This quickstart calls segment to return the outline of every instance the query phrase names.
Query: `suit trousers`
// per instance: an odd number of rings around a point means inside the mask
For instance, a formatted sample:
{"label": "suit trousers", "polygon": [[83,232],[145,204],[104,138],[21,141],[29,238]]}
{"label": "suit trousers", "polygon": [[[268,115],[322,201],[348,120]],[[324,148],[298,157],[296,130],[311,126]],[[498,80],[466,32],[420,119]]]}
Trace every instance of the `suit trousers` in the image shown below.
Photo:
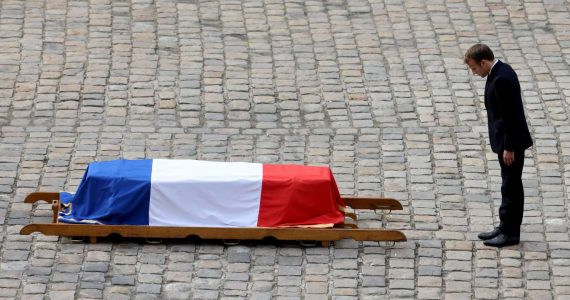
{"label": "suit trousers", "polygon": [[503,152],[498,155],[501,171],[502,183],[501,187],[502,201],[499,210],[499,214],[500,222],[499,229],[505,234],[512,237],[520,237],[520,228],[522,223],[524,208],[524,191],[522,181],[522,173],[524,162],[524,150],[517,150],[515,153],[515,158],[513,163],[509,166],[506,165],[503,160]]}

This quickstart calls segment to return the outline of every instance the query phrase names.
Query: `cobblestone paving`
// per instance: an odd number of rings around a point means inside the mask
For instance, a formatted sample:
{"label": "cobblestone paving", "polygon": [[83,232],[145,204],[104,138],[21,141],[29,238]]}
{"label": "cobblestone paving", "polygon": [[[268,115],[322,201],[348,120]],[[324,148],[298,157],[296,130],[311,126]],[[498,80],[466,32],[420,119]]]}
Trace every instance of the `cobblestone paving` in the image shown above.
{"label": "cobblestone paving", "polygon": [[[570,299],[569,184],[570,180],[570,1],[566,0],[530,1],[292,0],[132,0],[1,0],[0,13],[0,297],[28,299],[273,299],[515,299]],[[385,222],[376,213],[360,212],[361,225],[403,229],[410,240],[391,248],[372,242],[340,241],[330,247],[304,247],[296,243],[247,243],[229,247],[218,241],[169,241],[156,245],[137,240],[104,240],[94,245],[39,235],[21,236],[18,229],[31,222],[50,222],[49,205],[30,206],[22,201],[30,191],[75,191],[88,162],[119,158],[190,158],[206,160],[330,165],[343,195],[395,197],[403,202],[405,211],[392,214]],[[486,116],[482,98],[484,81],[469,74],[461,59],[465,50],[477,41],[486,43],[518,72],[535,147],[528,151],[524,172],[526,203],[521,245],[498,249],[485,247],[475,236],[496,224],[500,192],[499,164],[487,141]]]}

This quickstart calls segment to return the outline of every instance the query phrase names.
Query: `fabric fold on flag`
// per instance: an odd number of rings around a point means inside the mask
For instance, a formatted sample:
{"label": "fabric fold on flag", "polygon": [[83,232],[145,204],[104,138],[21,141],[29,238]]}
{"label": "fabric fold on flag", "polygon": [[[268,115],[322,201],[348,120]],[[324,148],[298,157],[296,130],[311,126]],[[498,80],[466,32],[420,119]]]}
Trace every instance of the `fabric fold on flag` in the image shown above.
{"label": "fabric fold on flag", "polygon": [[59,216],[59,222],[86,224],[209,227],[261,227],[330,226],[344,222],[344,214],[337,206],[344,206],[332,173],[328,167],[293,165],[278,165],[236,162],[213,162],[209,161],[156,159],[152,160],[119,160],[90,163],[75,194],[63,193],[59,196],[64,207]]}

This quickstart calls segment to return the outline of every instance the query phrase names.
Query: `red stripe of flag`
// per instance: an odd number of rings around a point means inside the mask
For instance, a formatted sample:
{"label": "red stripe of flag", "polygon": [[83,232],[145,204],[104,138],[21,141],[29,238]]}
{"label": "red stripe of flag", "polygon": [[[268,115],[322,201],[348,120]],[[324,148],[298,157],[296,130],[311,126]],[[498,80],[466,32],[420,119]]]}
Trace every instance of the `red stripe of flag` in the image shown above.
{"label": "red stripe of flag", "polygon": [[345,206],[342,200],[332,173],[328,167],[322,167],[295,165],[273,165],[263,164],[263,176],[259,215],[257,226],[262,227],[328,224],[332,223],[336,224],[344,222],[344,214],[338,209],[338,205]]}

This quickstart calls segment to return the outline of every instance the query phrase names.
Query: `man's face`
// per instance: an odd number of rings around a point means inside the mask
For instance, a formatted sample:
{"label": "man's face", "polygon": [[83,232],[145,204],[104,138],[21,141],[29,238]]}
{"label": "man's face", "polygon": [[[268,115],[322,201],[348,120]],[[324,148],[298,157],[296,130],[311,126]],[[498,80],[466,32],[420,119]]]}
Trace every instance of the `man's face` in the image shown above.
{"label": "man's face", "polygon": [[471,70],[474,75],[477,75],[483,78],[487,76],[491,68],[492,64],[491,62],[487,60],[483,60],[479,63],[473,60],[469,59],[468,61],[467,59],[467,64]]}

